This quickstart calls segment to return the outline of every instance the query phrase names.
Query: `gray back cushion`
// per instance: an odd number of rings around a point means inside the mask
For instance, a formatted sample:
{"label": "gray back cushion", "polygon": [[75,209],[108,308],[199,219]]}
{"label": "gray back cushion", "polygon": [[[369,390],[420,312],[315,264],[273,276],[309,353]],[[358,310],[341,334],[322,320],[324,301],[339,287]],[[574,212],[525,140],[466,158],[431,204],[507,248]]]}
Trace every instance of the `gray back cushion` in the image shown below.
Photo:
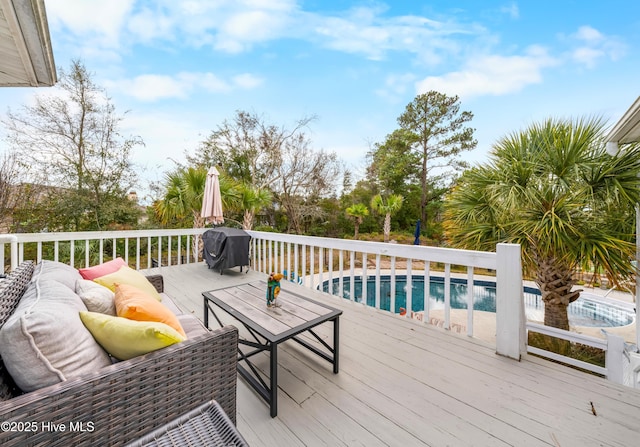
{"label": "gray back cushion", "polygon": [[[6,279],[0,281],[0,329],[14,311],[21,299],[27,286],[31,280],[34,269],[34,263],[31,261],[26,261],[22,263],[8,275]],[[0,400],[7,400],[20,394],[21,392],[6,369],[0,354]]]}
{"label": "gray back cushion", "polygon": [[96,342],[80,320],[79,312],[87,309],[74,290],[77,277],[62,266],[45,265],[34,273],[33,278],[14,312],[0,330],[0,354],[7,370],[19,388],[26,392],[48,386],[91,371],[96,371],[111,363],[109,356]]}

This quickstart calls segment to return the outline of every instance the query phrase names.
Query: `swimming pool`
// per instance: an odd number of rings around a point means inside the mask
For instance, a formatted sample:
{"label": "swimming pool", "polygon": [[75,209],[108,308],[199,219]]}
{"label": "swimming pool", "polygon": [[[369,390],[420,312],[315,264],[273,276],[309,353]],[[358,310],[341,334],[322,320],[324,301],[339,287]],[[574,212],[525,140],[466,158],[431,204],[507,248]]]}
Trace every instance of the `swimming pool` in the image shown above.
{"label": "swimming pool", "polygon": [[[633,323],[635,316],[633,311],[598,301],[583,292],[581,298],[569,305],[568,313],[570,324],[576,326],[607,327],[623,326]],[[495,283],[490,281],[474,280],[474,310],[496,312],[495,298],[496,294]],[[525,312],[529,320],[543,321],[544,307],[538,288],[524,287]],[[451,309],[467,309],[467,280],[459,278],[451,278],[450,293]],[[444,309],[444,277],[431,276],[429,283],[429,310]],[[412,311],[417,312],[424,311],[424,276],[414,276],[412,278]],[[407,283],[405,275],[396,275],[395,294],[395,313],[399,313],[402,308],[406,308],[406,291]],[[391,277],[387,275],[380,275],[380,308],[389,311],[391,306]],[[370,275],[367,279],[367,291],[366,304],[375,307],[375,277]],[[333,278],[331,290],[329,292],[329,281],[324,281],[322,285],[323,291],[339,295],[339,278]],[[362,302],[362,278],[357,275],[354,279],[355,298],[357,302]],[[351,300],[350,277],[344,277],[343,282],[343,297]]]}

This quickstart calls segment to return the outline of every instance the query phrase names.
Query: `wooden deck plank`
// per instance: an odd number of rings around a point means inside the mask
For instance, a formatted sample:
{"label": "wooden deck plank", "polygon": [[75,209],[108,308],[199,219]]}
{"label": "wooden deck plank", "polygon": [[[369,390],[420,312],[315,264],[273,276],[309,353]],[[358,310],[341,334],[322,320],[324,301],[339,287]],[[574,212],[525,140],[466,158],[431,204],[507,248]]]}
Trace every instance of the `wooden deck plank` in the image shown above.
{"label": "wooden deck plank", "polygon": [[[347,337],[347,340],[356,340],[365,339],[370,341],[370,345],[360,349],[357,351],[373,351],[377,348],[384,345],[384,340],[376,340],[376,333],[371,333],[361,336],[357,334],[351,334],[345,333],[345,327],[343,323],[343,335]],[[531,412],[529,409],[530,402],[523,403],[525,410],[526,411],[520,415],[524,418],[525,423],[530,423],[534,421]],[[394,351],[398,350],[396,346],[391,346],[387,348],[389,351],[387,358],[393,358]],[[420,365],[412,365],[416,369],[424,368]],[[538,411],[542,411],[543,416],[546,410],[538,408]],[[511,390],[507,389],[506,394],[511,395]],[[396,360],[402,364],[402,362],[407,360],[400,359]],[[434,371],[427,374],[429,376],[433,376]],[[510,360],[504,359],[509,365]],[[299,354],[304,356],[304,351]],[[583,406],[583,409],[586,410],[587,406]],[[504,369],[500,367],[500,371],[504,371]],[[412,352],[407,352],[409,356]],[[343,366],[343,372],[344,370],[344,364]],[[454,366],[454,372],[455,370],[455,364]]]}
{"label": "wooden deck plank", "polygon": [[[447,378],[442,384],[438,374],[431,374],[423,367],[440,359],[418,359],[417,364],[407,366],[403,361],[395,360],[383,351],[387,348],[385,340],[372,334],[367,334],[366,343],[359,337],[352,336],[350,324],[343,324],[343,352],[347,352],[343,361],[342,374],[352,374],[383,394],[385,402],[394,401],[402,404],[405,408],[418,414],[427,411],[434,420],[446,425],[452,417],[458,418],[464,416],[466,422],[476,427],[480,431],[485,431],[485,427],[491,427],[485,432],[491,437],[495,437],[494,443],[498,444],[498,439],[505,439],[509,442],[517,441],[521,445],[540,445],[539,441],[528,444],[525,433],[513,428],[513,424],[509,421],[496,420],[488,414],[496,409],[487,402],[482,402],[484,408],[479,412],[456,394],[465,395],[465,384],[457,382],[458,378]],[[442,387],[456,389],[453,396],[441,392]],[[469,441],[476,439],[481,434],[476,432]],[[438,369],[446,369],[441,364]],[[494,432],[499,432],[499,436],[495,436]]]}
{"label": "wooden deck plank", "polygon": [[[419,389],[414,387],[418,382],[412,382],[405,386],[398,387],[397,383],[406,384],[410,382],[405,374],[379,364],[369,362],[370,358],[361,356],[353,365],[344,363],[339,379],[350,373],[350,369],[356,371],[362,380],[363,373],[362,368],[364,367],[365,382],[369,383],[375,390],[382,390],[385,394],[380,394],[378,408],[381,412],[392,402],[402,402],[402,410],[399,414],[406,414],[408,408],[417,414],[422,414],[435,398],[424,398],[419,395]],[[473,442],[486,436],[486,441],[496,445],[501,445],[500,441],[490,433],[483,433],[483,429],[473,430],[468,429],[462,433],[467,436],[465,442]],[[459,417],[461,412],[467,410],[447,401],[440,406],[433,407],[430,412],[435,419],[437,414],[446,413]],[[306,358],[309,364],[300,371],[301,375],[309,374],[309,370],[316,367],[316,358],[312,355],[307,355],[307,351],[294,349],[296,345],[290,345],[292,354],[299,359]],[[544,445],[538,442],[528,443],[521,432],[515,432],[514,438],[518,441],[519,445]],[[460,438],[456,433],[460,427],[454,424],[450,428],[447,438],[451,439]],[[348,326],[343,325],[343,339],[352,340],[358,337],[352,337]],[[343,391],[343,396],[355,400],[360,398]],[[372,392],[371,387],[361,391],[365,397]],[[369,334],[374,344],[378,342],[385,343],[381,340],[377,340],[374,334]],[[368,370],[375,371],[377,375],[366,375]],[[323,363],[319,363],[319,369],[325,367]],[[478,425],[484,425],[488,420],[484,420]],[[286,385],[281,384],[281,388],[286,389]],[[408,405],[409,400],[414,405]],[[348,357],[347,362],[352,359]]]}
{"label": "wooden deck plank", "polygon": [[[268,410],[266,406],[258,405],[244,405],[242,411],[237,411],[237,428],[250,446],[296,447],[308,443],[307,445],[331,445],[325,442],[332,442],[331,436],[325,436],[324,427],[313,429],[308,426],[316,425],[312,418],[298,417],[299,424],[295,426],[293,430],[287,425],[283,417],[273,419],[264,417],[266,412],[268,417]],[[239,379],[237,393],[239,402],[251,402],[254,398],[259,399],[250,387]],[[280,402],[280,411],[283,416],[293,412],[299,412],[299,405],[292,406],[285,396]],[[300,439],[300,433],[302,433],[304,441]],[[337,445],[335,441],[332,445]]]}
{"label": "wooden deck plank", "polygon": [[[640,392],[536,357],[527,356],[520,362],[497,356],[493,345],[462,335],[450,332],[284,282],[283,290],[301,291],[310,298],[342,310],[340,373],[334,376],[328,363],[294,343],[284,343],[279,354],[279,416],[271,419],[265,403],[240,379],[238,383],[238,428],[252,446],[349,445],[429,446],[457,445],[610,446],[635,446],[640,436]],[[183,310],[203,318],[202,292],[264,279],[266,275],[251,271],[247,274],[230,270],[221,275],[200,264],[151,269],[164,275],[166,290]],[[321,325],[315,329],[320,337],[331,340],[332,325]],[[266,368],[266,358],[258,360],[260,368]],[[590,401],[594,404],[598,416],[592,415]],[[223,318],[223,323],[233,323],[233,318]]]}
{"label": "wooden deck plank", "polygon": [[[442,376],[440,369],[448,370],[446,381],[436,387],[442,389],[449,386],[459,394],[461,389],[465,392],[461,395],[454,396],[459,399],[465,399],[470,402],[475,400],[480,407],[488,407],[492,401],[492,396],[477,396],[476,387],[489,387],[493,381],[498,383],[498,387],[493,389],[502,395],[501,400],[513,394],[514,391],[522,387],[522,379],[517,384],[503,383],[504,375],[511,369],[503,367],[513,365],[512,360],[497,358],[505,362],[500,368],[496,368],[494,374],[487,379],[485,368],[477,369],[473,388],[467,390],[464,385],[469,376],[465,373],[461,373],[461,369],[465,367],[464,362],[450,365],[444,365],[452,351],[451,347],[447,352],[438,353],[434,360],[438,361],[438,365],[432,368],[430,363],[421,364],[414,361],[421,357],[415,353],[415,349],[394,342],[384,343],[389,337],[375,339],[375,331],[357,333],[347,339],[357,344],[359,340],[367,342],[355,350],[359,352],[382,352],[387,363],[391,360],[394,364],[408,366],[407,372],[423,370],[432,382]],[[589,398],[593,399],[592,394],[586,395],[577,394],[575,389],[564,384],[562,389],[554,390],[553,394],[540,396],[541,392],[547,389],[537,379],[533,390],[520,398],[523,406],[521,410],[521,424],[532,424],[532,411],[529,407],[536,409],[543,416],[547,416],[546,409],[541,408],[550,398],[557,402],[564,400],[572,401],[566,409],[567,412],[576,411],[582,415],[588,415],[583,424],[593,424]],[[616,429],[613,433],[601,433],[602,437],[614,441],[619,437],[626,439],[632,434]],[[570,428],[578,437],[582,432],[580,425],[574,422]],[[626,416],[631,423],[638,414],[637,410],[629,412]],[[516,409],[512,404],[509,409],[516,414]],[[595,379],[597,383],[602,383],[602,379]],[[513,425],[514,421],[509,421],[507,414],[506,420]],[[454,383],[463,383],[455,388]],[[554,420],[547,420],[547,425]],[[499,401],[496,408],[500,408]],[[580,373],[583,379],[585,374]],[[437,385],[431,382],[432,387]]]}
{"label": "wooden deck plank", "polygon": [[[421,407],[419,412],[412,411],[403,403],[389,397],[371,384],[365,384],[344,370],[338,375],[331,377],[325,377],[322,370],[316,369],[319,365],[310,358],[306,358],[303,351],[297,352],[289,346],[283,356],[283,363],[296,374],[300,374],[309,385],[328,400],[338,405],[351,417],[377,434],[379,438],[389,445],[445,445],[453,440],[463,441],[465,437],[467,442],[485,437],[481,431],[466,430],[460,431],[460,423],[446,424],[425,423],[424,416],[429,414],[425,405]],[[386,382],[394,379],[385,377]]]}
{"label": "wooden deck plank", "polygon": [[[504,374],[509,372],[504,370],[503,364],[510,364],[511,360],[496,356],[487,356],[487,352],[476,349],[464,349],[463,351],[452,349],[451,344],[470,347],[466,342],[456,344],[456,340],[465,339],[469,341],[468,337],[447,333],[442,331],[429,332],[428,337],[417,338],[415,328],[408,328],[411,332],[411,340],[397,334],[404,328],[398,327],[395,332],[385,333],[390,337],[394,337],[397,341],[410,344],[419,349],[428,350],[451,359],[457,358],[460,365],[469,363],[469,357],[473,357],[473,364],[480,363],[479,368],[484,372],[494,371],[495,375],[504,378]],[[611,398],[611,387],[616,385],[597,379],[593,382],[587,379],[593,377],[572,369],[543,360],[540,361],[549,369],[544,375],[551,373],[559,373],[558,377],[565,376],[565,380],[560,383],[559,389],[563,388],[570,384],[574,385],[578,377],[583,389],[593,392],[595,388],[604,390]],[[535,386],[540,384],[535,382],[540,380],[539,366],[536,366],[537,374],[531,374],[526,380],[532,379]],[[380,331],[383,327],[378,320],[371,324],[371,328]],[[513,375],[514,380],[523,379],[522,371],[518,369],[518,374]],[[438,343],[432,343],[430,339],[434,335],[438,336]],[[525,361],[521,364],[526,371],[531,371]],[[535,357],[527,356],[528,361],[534,362]],[[640,395],[635,395],[635,401],[639,403]],[[628,390],[623,387],[619,387],[623,391]],[[522,381],[523,386],[528,381]],[[488,349],[494,351],[493,346]]]}
{"label": "wooden deck plank", "polygon": [[[387,393],[396,393],[408,408],[419,407],[421,401],[427,401],[458,416],[463,415],[468,422],[479,427],[486,427],[489,433],[510,443],[525,445],[526,432],[538,439],[544,440],[548,433],[559,429],[555,425],[556,419],[550,416],[545,405],[549,402],[534,393],[520,395],[519,388],[486,375],[479,371],[470,370],[461,365],[451,365],[446,358],[407,352],[399,353],[392,345],[385,346],[384,340],[375,340],[372,334],[363,343],[362,338],[357,337],[347,343],[353,347],[354,361],[363,366],[368,373],[362,378],[379,388],[385,386],[385,379],[398,372],[400,379],[386,386]],[[572,419],[569,427],[562,430],[572,432],[577,440],[581,435],[579,420],[583,424],[590,424],[592,420],[580,419],[580,414],[594,418],[587,412],[588,402],[584,402],[584,410],[573,417],[574,408],[557,408]],[[374,347],[378,349],[375,356],[366,355],[355,357],[356,353],[371,351]],[[559,406],[556,399],[555,406]]]}

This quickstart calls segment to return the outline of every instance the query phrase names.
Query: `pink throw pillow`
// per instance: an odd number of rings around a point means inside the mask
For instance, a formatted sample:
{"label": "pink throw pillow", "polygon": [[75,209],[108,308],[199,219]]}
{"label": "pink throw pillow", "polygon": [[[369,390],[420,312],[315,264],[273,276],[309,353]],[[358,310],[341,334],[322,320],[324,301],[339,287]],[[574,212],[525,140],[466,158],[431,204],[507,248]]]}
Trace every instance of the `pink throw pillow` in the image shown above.
{"label": "pink throw pillow", "polygon": [[87,280],[93,280],[100,277],[116,272],[122,267],[128,264],[120,257],[114,259],[92,267],[79,269],[79,272],[82,277]]}

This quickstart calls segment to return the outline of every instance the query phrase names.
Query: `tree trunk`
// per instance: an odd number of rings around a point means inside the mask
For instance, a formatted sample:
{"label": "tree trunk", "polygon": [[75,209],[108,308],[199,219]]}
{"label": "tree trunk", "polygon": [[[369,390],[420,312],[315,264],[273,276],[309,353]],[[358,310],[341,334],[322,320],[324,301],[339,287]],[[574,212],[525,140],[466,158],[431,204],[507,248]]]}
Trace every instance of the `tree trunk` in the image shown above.
{"label": "tree trunk", "polygon": [[387,213],[385,217],[384,225],[383,229],[384,235],[384,242],[388,242],[389,241],[391,226],[391,214]]}
{"label": "tree trunk", "polygon": [[421,182],[421,200],[420,204],[421,208],[421,219],[426,228],[427,222],[427,188],[428,166],[428,141],[422,141],[422,159]]}
{"label": "tree trunk", "polygon": [[357,217],[354,224],[355,230],[354,239],[357,240],[358,240],[359,232],[359,228],[360,222],[358,218]]}
{"label": "tree trunk", "polygon": [[288,222],[289,231],[293,230],[294,234],[301,234],[301,228],[298,214],[295,209],[295,205],[287,204],[289,205],[285,205],[285,208],[289,223]]}
{"label": "tree trunk", "polygon": [[[198,235],[192,239],[192,253],[195,260],[197,262],[203,258],[202,254],[203,252],[203,241],[201,235]],[[205,220],[201,216],[200,211],[193,211],[194,221],[194,228],[205,228]]]}
{"label": "tree trunk", "polygon": [[568,319],[568,307],[562,303],[550,302],[545,302],[544,325],[561,329],[568,330],[570,329]]}
{"label": "tree trunk", "polygon": [[569,304],[579,298],[581,290],[576,290],[572,291],[575,281],[572,276],[573,270],[555,258],[551,257],[543,259],[537,258],[537,276],[536,281],[540,289],[545,307],[544,325],[555,327],[560,329],[569,330],[569,325],[567,308]]}
{"label": "tree trunk", "polygon": [[243,229],[246,230],[251,230],[252,228],[254,213],[249,210],[244,210],[243,221]]}

